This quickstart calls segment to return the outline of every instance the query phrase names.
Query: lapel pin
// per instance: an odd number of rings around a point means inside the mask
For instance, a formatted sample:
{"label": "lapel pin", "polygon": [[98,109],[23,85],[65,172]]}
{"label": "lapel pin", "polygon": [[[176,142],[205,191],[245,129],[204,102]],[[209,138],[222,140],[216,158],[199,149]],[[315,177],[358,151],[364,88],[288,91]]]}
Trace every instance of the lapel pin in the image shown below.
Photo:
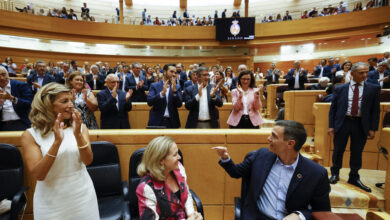
{"label": "lapel pin", "polygon": [[299,179],[303,178],[302,177],[302,176],[299,172],[297,175],[298,180]]}

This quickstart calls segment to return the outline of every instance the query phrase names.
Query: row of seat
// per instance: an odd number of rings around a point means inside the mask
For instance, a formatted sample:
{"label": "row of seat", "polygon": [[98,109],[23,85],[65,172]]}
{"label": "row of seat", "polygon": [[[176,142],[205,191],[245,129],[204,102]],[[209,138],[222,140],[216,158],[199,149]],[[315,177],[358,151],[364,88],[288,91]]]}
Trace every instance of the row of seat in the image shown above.
{"label": "row of seat", "polygon": [[[130,157],[129,172],[129,184],[121,179],[121,171],[117,147],[113,144],[105,141],[91,142],[92,151],[94,156],[93,161],[87,168],[94,185],[98,200],[100,219],[104,220],[119,219],[123,219],[127,220],[134,219],[139,219],[138,202],[136,191],[140,178],[136,171],[142,159],[145,148],[141,148],[135,151]],[[23,161],[18,148],[10,144],[0,144],[0,201],[5,198],[12,201],[11,210],[0,216],[0,219],[14,220],[18,219],[18,214],[26,208],[26,197],[24,193],[29,188],[23,186]],[[194,191],[190,190],[191,194],[196,206],[197,211],[204,217],[203,206],[201,201]],[[180,150],[179,151],[181,158],[181,163],[184,165],[183,156]]]}

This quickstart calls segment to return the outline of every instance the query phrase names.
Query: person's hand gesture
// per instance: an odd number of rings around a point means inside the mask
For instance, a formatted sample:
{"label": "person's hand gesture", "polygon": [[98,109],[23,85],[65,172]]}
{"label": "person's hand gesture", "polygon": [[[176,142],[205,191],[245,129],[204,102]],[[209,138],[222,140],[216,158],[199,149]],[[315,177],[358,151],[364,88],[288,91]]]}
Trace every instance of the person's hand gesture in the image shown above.
{"label": "person's hand gesture", "polygon": [[41,86],[37,83],[39,82],[33,82],[34,89],[41,88]]}
{"label": "person's hand gesture", "polygon": [[260,96],[261,91],[263,91],[264,86],[261,84],[256,88],[254,90],[256,96]]}
{"label": "person's hand gesture", "polygon": [[86,103],[87,97],[88,99],[87,94],[87,89],[83,89],[82,91],[83,97]]}
{"label": "person's hand gesture", "polygon": [[62,115],[61,113],[58,113],[56,120],[52,129],[54,134],[55,140],[55,142],[62,143],[62,141],[64,137],[64,124],[63,120]]}
{"label": "person's hand gesture", "polygon": [[81,117],[81,113],[78,110],[74,109],[72,114],[72,118],[73,120],[72,124],[74,131],[73,131],[75,136],[81,135],[82,115]]}
{"label": "person's hand gesture", "polygon": [[244,92],[241,86],[239,85],[237,85],[236,89],[237,87],[237,91],[239,91],[239,97],[241,98],[242,97]]}
{"label": "person's hand gesture", "polygon": [[216,146],[218,147],[212,147],[211,149],[215,150],[218,155],[219,156],[224,160],[228,159],[229,157],[229,155],[226,147],[220,146]]}
{"label": "person's hand gesture", "polygon": [[5,92],[4,90],[2,99],[7,100],[12,100],[14,98],[11,94],[6,91]]}
{"label": "person's hand gesture", "polygon": [[142,79],[139,83],[139,87],[142,87],[144,83],[144,81]]}
{"label": "person's hand gesture", "polygon": [[329,128],[328,131],[328,135],[332,136],[333,134],[334,136],[334,128]]}
{"label": "person's hand gesture", "polygon": [[176,93],[177,92],[176,85],[176,80],[177,79],[173,78],[171,80],[171,86],[172,92]]}
{"label": "person's hand gesture", "polygon": [[212,97],[214,97],[216,92],[218,88],[218,85],[217,87],[214,83],[213,86],[211,90],[210,91],[210,97],[214,98]]}
{"label": "person's hand gesture", "polygon": [[203,83],[202,82],[199,86],[198,91],[199,96],[201,97],[202,95],[202,90],[204,87]]}
{"label": "person's hand gesture", "polygon": [[163,86],[163,90],[162,90],[161,94],[163,97],[166,93],[169,86],[169,81],[166,81]]}
{"label": "person's hand gesture", "polygon": [[74,102],[76,99],[76,92],[77,94],[76,89],[72,89],[71,93],[72,95],[72,101]]}
{"label": "person's hand gesture", "polygon": [[201,214],[200,213],[195,211],[195,212],[188,216],[189,217],[185,220],[203,220],[203,218]]}
{"label": "person's hand gesture", "polygon": [[112,94],[113,98],[116,98],[117,96],[118,84],[115,84],[115,85],[112,90]]}
{"label": "person's hand gesture", "polygon": [[93,75],[93,80],[97,80],[98,79],[98,75],[96,74],[97,75]]}
{"label": "person's hand gesture", "polygon": [[128,102],[128,101],[131,97],[133,93],[133,90],[131,89],[130,88],[126,94],[126,102]]}

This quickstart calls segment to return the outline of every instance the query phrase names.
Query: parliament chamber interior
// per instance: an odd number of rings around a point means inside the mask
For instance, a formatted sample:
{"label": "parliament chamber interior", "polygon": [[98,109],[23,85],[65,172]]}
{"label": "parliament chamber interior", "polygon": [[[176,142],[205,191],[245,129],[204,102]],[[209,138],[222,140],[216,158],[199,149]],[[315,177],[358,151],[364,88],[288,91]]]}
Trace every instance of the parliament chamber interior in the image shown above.
{"label": "parliament chamber interior", "polygon": [[[140,0],[43,0],[0,0],[0,147],[0,219],[158,219],[171,212],[178,211],[165,219],[243,220],[255,219],[390,219],[390,165],[388,161],[390,146],[390,9],[388,0],[321,1],[317,0],[217,0],[213,2],[201,0],[144,1]],[[152,142],[161,136],[170,138],[180,151],[175,154],[181,163],[165,179],[169,196],[147,191],[155,181],[144,183],[152,171],[141,178],[139,164],[146,166]],[[61,179],[72,165],[85,172],[96,207],[88,209],[99,214],[96,218],[85,210],[87,218],[71,217],[80,210],[65,207],[64,202],[77,187],[65,181],[58,187],[45,182],[57,177]],[[266,174],[264,181],[255,182],[248,173],[264,173],[267,167],[247,168],[266,159],[253,156],[262,153],[262,147],[287,169],[283,157],[294,153],[301,173],[292,172],[285,187],[287,175],[274,176]],[[287,153],[276,148],[279,129],[282,125],[285,139],[288,125],[284,120],[297,122],[305,128],[305,140],[297,151],[283,138]],[[328,174],[316,184],[330,187],[324,198],[317,198],[322,188],[309,189],[319,174],[308,174],[314,167]],[[58,201],[69,212],[61,217],[46,210]],[[272,187],[271,178],[277,178],[277,193],[270,199],[265,188]],[[57,144],[59,139],[76,147],[65,154]],[[150,205],[175,196],[178,203]],[[246,162],[229,171],[229,161]],[[167,170],[166,156],[155,163]],[[70,153],[75,154],[78,166],[68,161]],[[183,190],[181,179],[182,164],[186,173]],[[66,93],[70,98],[59,104],[59,96]],[[290,187],[295,182],[302,182],[295,190]],[[295,208],[306,201],[304,210]],[[259,194],[249,196],[257,187]],[[300,167],[301,160],[306,162],[307,167]],[[184,205],[183,198],[194,203]],[[345,107],[341,121],[338,114]],[[73,126],[81,130],[68,132]],[[344,147],[340,155],[340,141]],[[239,179],[229,172],[238,173]],[[62,155],[68,159],[58,161]],[[228,158],[225,162],[223,148]],[[54,97],[55,90],[62,90]],[[256,216],[258,212],[267,217]],[[173,147],[164,156],[170,155]],[[172,177],[175,183],[169,186]],[[361,75],[365,78],[359,83]]]}

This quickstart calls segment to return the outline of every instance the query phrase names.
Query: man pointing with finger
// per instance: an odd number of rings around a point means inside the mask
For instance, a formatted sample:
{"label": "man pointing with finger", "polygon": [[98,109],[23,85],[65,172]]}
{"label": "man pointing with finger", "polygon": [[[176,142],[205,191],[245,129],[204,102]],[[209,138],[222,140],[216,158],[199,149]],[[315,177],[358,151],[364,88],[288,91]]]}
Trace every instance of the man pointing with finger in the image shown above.
{"label": "man pointing with finger", "polygon": [[215,147],[213,148],[221,158],[219,163],[231,177],[236,178],[245,177],[248,181],[247,191],[246,196],[242,204],[241,219],[246,220],[274,219],[281,220],[307,220],[312,219],[312,212],[319,211],[330,211],[330,202],[329,197],[330,187],[327,177],[327,172],[325,168],[299,154],[299,151],[306,140],[306,131],[301,123],[294,121],[277,121],[272,133],[268,138],[270,144],[269,149],[263,148],[253,152],[246,157],[243,162],[239,164],[235,164],[230,158],[226,147]]}
{"label": "man pointing with finger", "polygon": [[166,64],[163,68],[163,81],[152,83],[149,89],[149,93],[147,99],[148,106],[152,106],[152,109],[150,110],[148,126],[162,126],[168,128],[180,128],[180,122],[177,108],[178,110],[182,105],[182,98],[180,86],[179,84],[176,84],[176,69],[175,64]]}

